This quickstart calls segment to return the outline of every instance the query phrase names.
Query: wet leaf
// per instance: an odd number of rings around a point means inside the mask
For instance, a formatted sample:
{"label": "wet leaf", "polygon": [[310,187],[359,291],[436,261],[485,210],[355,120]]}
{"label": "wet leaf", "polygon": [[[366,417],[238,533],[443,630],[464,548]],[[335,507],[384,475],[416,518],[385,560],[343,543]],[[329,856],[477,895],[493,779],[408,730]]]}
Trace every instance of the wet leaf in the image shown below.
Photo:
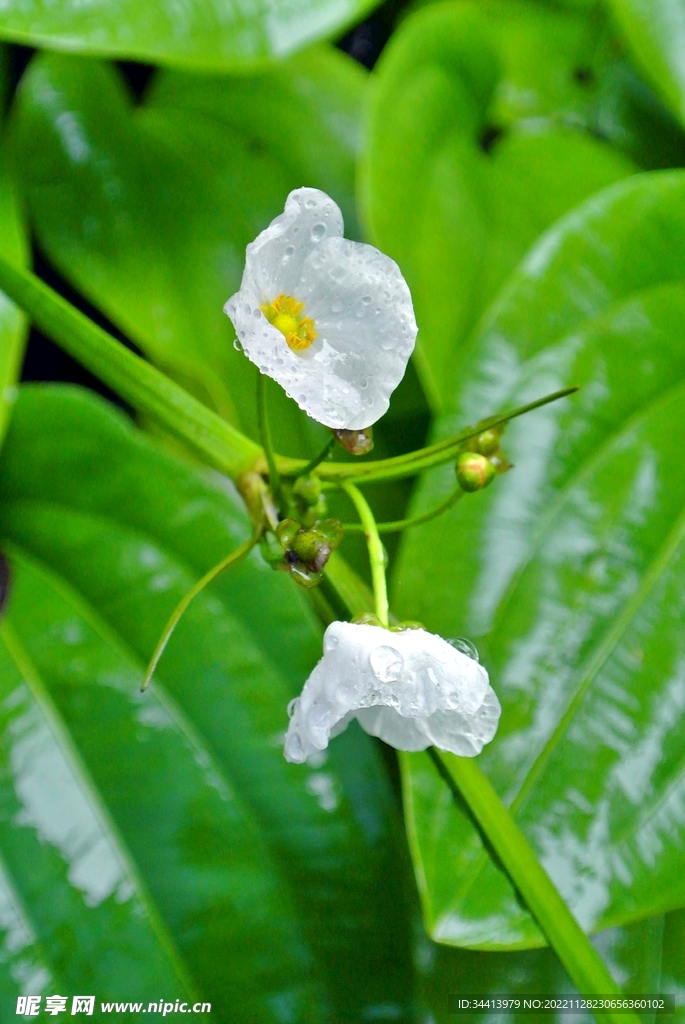
{"label": "wet leaf", "polygon": [[[496,3],[444,3],[430,6],[409,17],[394,36],[379,62],[370,111],[369,142],[362,193],[371,239],[399,262],[412,290],[419,327],[417,358],[422,381],[436,409],[449,397],[455,367],[466,336],[500,285],[542,230],[585,197],[633,171],[633,164],[615,148],[593,136],[595,78],[603,67],[602,28],[596,17],[532,4]],[[578,68],[592,78],[590,86],[578,79]]]}
{"label": "wet leaf", "polygon": [[[464,501],[442,519],[415,530],[405,541],[395,580],[395,609],[401,618],[417,618],[444,635],[465,635],[474,639],[504,707],[498,736],[480,760],[583,926],[591,932],[679,907],[685,899],[680,857],[684,825],[680,807],[685,777],[681,751],[685,716],[681,616],[685,526],[685,481],[679,470],[684,421],[682,334],[685,330],[685,174],[668,171],[632,178],[589,200],[543,236],[518,269],[472,341],[439,433],[568,384],[581,384],[579,395],[512,423],[504,437],[505,452],[517,467],[488,490]],[[481,948],[522,948],[541,944],[541,936],[423,754],[403,759],[412,844],[430,934],[439,941]],[[453,485],[447,469],[424,483],[417,507],[430,504]]]}
{"label": "wet leaf", "polygon": [[382,763],[372,741],[358,729],[349,730],[315,766],[288,766],[281,753],[287,706],[320,654],[320,632],[304,599],[283,574],[271,572],[256,553],[195,599],[166,649],[148,696],[138,693],[143,670],[172,608],[202,573],[250,534],[246,517],[232,488],[216,475],[198,472],[160,452],[107,405],[76,389],[40,386],[23,389],[0,467],[0,535],[11,551],[16,578],[7,618],[36,667],[156,908],[202,998],[212,1002],[219,1020],[320,1021],[372,1016],[380,1005],[390,1007],[395,1020],[407,1019],[412,985],[402,849],[396,811]]}

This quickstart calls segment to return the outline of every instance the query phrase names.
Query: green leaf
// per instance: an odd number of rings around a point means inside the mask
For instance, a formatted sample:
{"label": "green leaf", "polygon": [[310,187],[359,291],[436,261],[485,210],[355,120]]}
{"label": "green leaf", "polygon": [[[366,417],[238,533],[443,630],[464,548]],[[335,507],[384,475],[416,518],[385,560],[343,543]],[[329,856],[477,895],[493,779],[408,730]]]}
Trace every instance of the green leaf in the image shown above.
{"label": "green leaf", "polygon": [[[322,48],[311,50],[267,75],[250,79],[198,78],[174,72],[160,73],[145,102],[135,107],[116,69],[102,63],[46,54],[34,61],[23,80],[16,115],[15,150],[31,218],[42,247],[59,270],[155,361],[223,415],[255,434],[256,368],[233,347],[234,331],[221,306],[240,285],[246,245],[282,209],[289,190],[307,183],[333,194],[349,217],[354,208],[354,165],[364,73],[341,53]],[[313,454],[321,440],[312,423],[274,386],[277,420],[286,419],[284,434],[291,454]]]}
{"label": "green leaf", "polygon": [[[40,587],[22,599],[20,568],[10,611],[13,626],[44,676],[47,686],[203,997],[218,1005],[221,1021],[351,1019],[390,1005],[397,1020],[406,1019],[412,986],[405,889],[410,883],[403,867],[397,818],[382,763],[371,740],[358,729],[348,730],[316,766],[287,765],[279,741],[287,722],[286,708],[320,654],[320,633],[303,598],[284,575],[267,568],[256,553],[195,599],[167,647],[152,684],[152,701],[137,692],[144,668],[172,608],[203,572],[250,534],[247,520],[225,478],[192,469],[163,454],[103,403],[78,390],[43,386],[23,389],[0,466],[1,497],[0,534],[39,566]],[[72,643],[59,622],[78,621],[84,640]]]}
{"label": "green leaf", "polygon": [[666,102],[681,120],[685,121],[685,71],[682,60],[682,54],[685,43],[685,23],[683,19],[684,8],[682,0],[609,0],[612,12],[638,64]]}
{"label": "green leaf", "polygon": [[[682,438],[685,310],[685,174],[672,172],[637,176],[594,197],[550,230],[531,251],[473,338],[439,434],[447,434],[493,410],[572,383],[582,385],[578,395],[513,422],[504,437],[504,449],[516,468],[485,491],[466,499],[440,520],[421,526],[406,538],[397,570],[393,605],[399,617],[418,619],[443,636],[466,635],[475,638],[504,708],[499,734],[479,760],[584,928],[592,931],[666,911],[685,903],[685,884],[679,864],[684,829],[678,808],[685,780],[680,741],[685,712],[681,683],[685,481],[678,471]],[[424,755],[412,755],[404,780],[410,832],[429,934],[440,941],[481,948],[523,948],[541,944],[541,936]],[[424,482],[416,511],[450,492],[453,474],[445,469]]]}
{"label": "green leaf", "polygon": [[8,1002],[20,993],[95,991],[103,998],[146,999],[163,991],[167,998],[192,998],[179,958],[86,768],[66,731],[35,667],[11,626],[6,621],[0,628],[0,735],[0,891],[2,946],[0,989]]}
{"label": "green leaf", "polygon": [[583,130],[587,112],[586,88],[573,77],[578,67],[592,69],[596,61],[598,24],[583,14],[549,9],[536,4],[494,2],[489,4],[449,3],[434,4],[409,17],[393,38],[380,59],[371,106],[363,195],[369,230],[375,243],[399,262],[412,290],[419,326],[418,365],[425,388],[437,408],[449,394],[451,375],[446,372],[459,354],[467,334],[499,286],[540,232],[588,195],[633,171],[632,163],[620,153]]}
{"label": "green leaf", "polygon": [[362,17],[377,4],[372,0],[346,0],[342,4],[327,0],[302,0],[274,5],[263,1],[247,6],[234,0],[191,0],[181,6],[170,0],[148,0],[143,5],[135,0],[93,0],[86,6],[76,5],[67,0],[47,5],[38,0],[7,0],[0,15],[0,38],[25,45],[89,55],[130,59],[147,63],[177,66],[202,72],[243,71],[263,67],[319,40],[335,36]]}
{"label": "green leaf", "polygon": [[[10,178],[7,165],[6,129],[2,118],[5,90],[4,86],[5,50],[0,46],[0,255],[17,266],[26,266],[28,262],[28,245],[19,211],[14,185]],[[15,387],[22,359],[26,334],[26,319],[17,308],[0,291],[0,444],[3,439],[16,395]]]}
{"label": "green leaf", "polygon": [[[512,1024],[522,1024],[534,1018],[522,1008],[525,995],[551,996],[576,995],[577,991],[555,955],[549,949],[510,953],[484,953],[434,944],[422,936],[417,952],[419,967],[419,996],[421,1008],[437,1024],[451,1024],[455,1017],[447,1013],[447,997],[478,993],[485,997],[514,998],[521,1000],[521,1011],[506,1015]],[[592,939],[625,992],[638,993],[674,991],[662,976],[662,957],[665,943],[663,915],[633,925],[601,933]],[[491,1024],[502,1018],[501,1011],[494,1010],[465,1017]],[[583,1022],[593,1022],[593,1014],[580,1012],[574,1019]],[[643,1015],[643,1021],[654,1019],[651,1015]]]}

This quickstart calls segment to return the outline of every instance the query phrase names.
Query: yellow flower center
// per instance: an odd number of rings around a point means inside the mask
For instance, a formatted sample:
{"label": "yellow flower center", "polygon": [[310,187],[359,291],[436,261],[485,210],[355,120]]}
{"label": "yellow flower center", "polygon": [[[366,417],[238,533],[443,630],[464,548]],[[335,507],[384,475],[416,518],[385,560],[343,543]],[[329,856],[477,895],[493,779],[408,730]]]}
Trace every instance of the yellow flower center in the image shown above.
{"label": "yellow flower center", "polygon": [[280,331],[284,336],[289,347],[294,351],[302,351],[306,349],[313,343],[317,336],[314,327],[314,321],[310,318],[301,316],[305,304],[292,297],[282,293],[269,304],[260,307],[270,324]]}

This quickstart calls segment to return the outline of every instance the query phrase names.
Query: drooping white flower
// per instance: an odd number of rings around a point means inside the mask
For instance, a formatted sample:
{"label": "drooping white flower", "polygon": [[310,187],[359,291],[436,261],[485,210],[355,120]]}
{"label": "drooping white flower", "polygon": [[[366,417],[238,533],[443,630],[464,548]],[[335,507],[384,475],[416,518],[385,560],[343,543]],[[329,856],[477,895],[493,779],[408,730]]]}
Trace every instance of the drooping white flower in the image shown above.
{"label": "drooping white flower", "polygon": [[351,430],[372,426],[388,409],[390,396],[404,375],[417,333],[410,292],[396,263],[372,246],[343,238],[343,218],[333,199],[317,189],[301,188],[289,193],[284,210],[247,248],[245,268],[239,292],[229,299],[224,309],[232,321],[244,352],[263,372],[274,378],[308,415],[331,428]]}
{"label": "drooping white flower", "polygon": [[404,751],[420,751],[431,745],[462,756],[476,756],[496,733],[501,708],[484,669],[478,662],[457,650],[445,640],[420,628],[396,632],[370,625],[333,622],[324,634],[324,654],[305,684],[301,696],[290,704],[291,718],[285,741],[285,759],[299,763],[315,752],[326,748],[330,738],[342,732],[355,716],[367,732]]}

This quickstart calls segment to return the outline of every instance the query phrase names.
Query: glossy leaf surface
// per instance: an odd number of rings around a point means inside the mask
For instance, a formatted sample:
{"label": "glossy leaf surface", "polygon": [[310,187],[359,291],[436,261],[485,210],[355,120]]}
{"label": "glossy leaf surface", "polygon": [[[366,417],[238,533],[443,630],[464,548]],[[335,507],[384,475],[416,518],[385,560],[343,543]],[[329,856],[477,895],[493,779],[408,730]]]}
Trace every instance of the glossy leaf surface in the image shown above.
{"label": "glossy leaf surface", "polygon": [[21,993],[80,991],[85,986],[106,998],[148,999],[150,992],[169,991],[169,998],[193,998],[169,936],[157,915],[77,751],[66,733],[38,671],[10,624],[4,622],[0,634],[0,683],[2,694],[0,793],[0,894],[3,956],[0,977],[6,1007]]}
{"label": "glossy leaf surface", "polygon": [[[680,854],[685,823],[681,810],[685,773],[681,750],[684,721],[681,612],[685,529],[685,480],[678,470],[684,417],[685,249],[685,175],[675,172],[638,176],[593,198],[554,227],[528,255],[473,340],[441,432],[571,383],[582,385],[578,396],[511,423],[503,447],[516,468],[487,490],[464,501],[442,519],[416,529],[405,542],[396,577],[394,606],[401,618],[416,618],[444,636],[465,635],[475,639],[504,707],[499,733],[480,761],[585,929],[594,930],[678,907],[685,898]],[[429,930],[440,941],[485,948],[512,948],[540,944],[540,935],[423,754],[403,758],[411,835]],[[450,469],[425,482],[418,507],[452,487]]]}
{"label": "glossy leaf surface", "polygon": [[[198,78],[174,72],[160,73],[144,102],[135,108],[116,69],[98,62],[46,54],[34,61],[23,81],[18,107],[15,143],[29,210],[41,244],[57,268],[153,359],[215,409],[254,433],[256,369],[233,345],[234,332],[221,307],[240,284],[246,246],[282,209],[289,190],[305,184],[323,188],[339,202],[354,234],[354,159],[357,147],[358,119],[365,73],[342,54],[321,47],[267,75],[250,79]],[[311,432],[310,422],[276,390],[275,420],[284,420],[292,454],[300,454]]]}
{"label": "glossy leaf surface", "polygon": [[363,196],[371,239],[399,262],[412,289],[419,327],[419,371],[436,408],[449,396],[448,365],[493,294],[539,233],[581,199],[634,170],[629,159],[588,133],[590,114],[587,86],[577,80],[578,67],[593,76],[601,49],[597,44],[598,25],[583,14],[559,11],[537,5],[449,3],[434,4],[408,18],[393,38],[380,60],[371,107],[368,151]]}
{"label": "glossy leaf surface", "polygon": [[[524,1010],[524,996],[545,994],[550,997],[578,995],[576,989],[553,952],[547,949],[510,953],[485,953],[434,944],[424,939],[416,949],[419,968],[419,1000],[421,1008],[437,1024],[448,1024],[455,1019],[448,1011],[448,997],[478,993],[483,997],[520,999],[520,1010],[506,1014],[511,1024],[534,1021],[538,1015]],[[663,971],[667,941],[664,917],[660,916],[599,934],[592,940],[625,993],[673,992],[674,978]],[[459,1014],[465,1024],[495,1024],[504,1016],[500,1010]],[[595,1019],[590,1012],[578,1012],[574,1020],[589,1024]],[[644,1014],[641,1019],[646,1023],[656,1019],[654,1015]],[[679,966],[676,975],[682,979],[682,970]]]}
{"label": "glossy leaf surface", "polygon": [[[10,179],[7,164],[7,132],[4,116],[6,55],[4,48],[0,47],[0,254],[5,258],[25,267],[28,261],[28,249],[23,221],[20,216],[14,184]],[[0,442],[4,434],[16,394],[15,387],[23,353],[26,330],[25,319],[8,299],[0,292]]]}
{"label": "glossy leaf surface", "polygon": [[638,64],[682,122],[685,118],[685,69],[682,56],[685,45],[685,8],[681,0],[610,0],[613,13]]}
{"label": "glossy leaf surface", "polygon": [[373,0],[299,0],[287,3],[270,4],[262,0],[251,5],[232,0],[190,0],[182,5],[169,0],[94,0],[86,5],[75,4],[67,0],[47,4],[39,0],[6,0],[0,13],[0,38],[30,46],[90,55],[132,59],[146,63],[178,66],[199,71],[224,71],[252,69],[283,58],[308,44],[333,36],[349,24],[362,18],[374,5]]}
{"label": "glossy leaf surface", "polygon": [[316,1021],[374,1014],[377,1005],[390,1005],[395,1019],[405,1019],[412,986],[400,838],[383,766],[370,739],[358,730],[349,730],[316,767],[286,765],[281,748],[287,705],[320,653],[320,635],[307,608],[284,575],[273,573],[254,555],[194,601],[166,650],[149,697],[138,692],[142,672],[171,609],[196,580],[249,533],[239,502],[220,479],[196,472],[162,454],[103,403],[73,389],[36,387],[23,390],[0,467],[3,490],[0,534],[11,542],[17,569],[9,616],[12,626],[45,679],[45,684],[201,995],[215,1005],[219,1019]]}

